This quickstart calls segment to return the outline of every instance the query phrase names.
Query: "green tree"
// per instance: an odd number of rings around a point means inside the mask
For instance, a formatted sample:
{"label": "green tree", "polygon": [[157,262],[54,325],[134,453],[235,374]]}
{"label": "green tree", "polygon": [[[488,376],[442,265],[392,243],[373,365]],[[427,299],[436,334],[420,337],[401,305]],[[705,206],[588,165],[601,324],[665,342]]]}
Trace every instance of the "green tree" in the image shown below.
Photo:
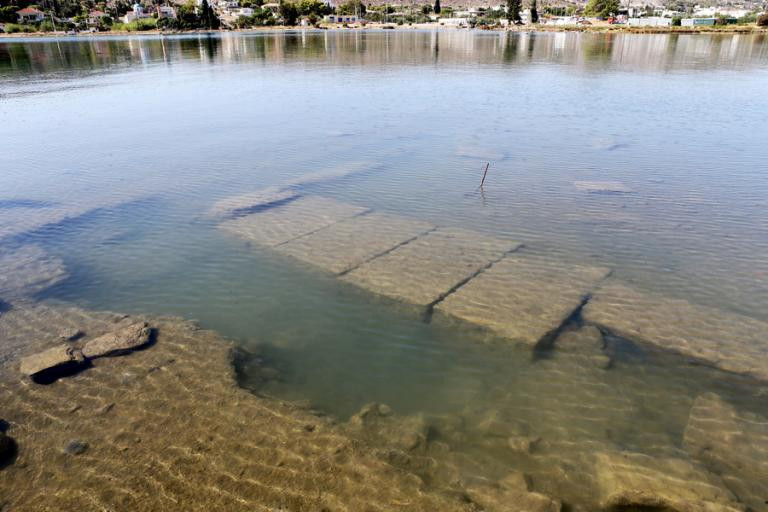
{"label": "green tree", "polygon": [[317,16],[326,14],[330,11],[329,7],[323,2],[319,0],[300,0],[297,6],[300,15],[307,15],[313,14]]}
{"label": "green tree", "polygon": [[530,5],[530,17],[531,23],[535,24],[539,22],[539,16],[537,6],[537,0],[531,0]]}
{"label": "green tree", "polygon": [[619,0],[589,0],[585,8],[585,14],[587,15],[605,18],[617,14],[620,7]]}
{"label": "green tree", "polygon": [[281,1],[279,7],[279,13],[283,21],[283,25],[292,26],[296,24],[299,14],[298,8],[295,4],[285,1]]}
{"label": "green tree", "polygon": [[510,23],[518,24],[522,22],[521,13],[521,0],[507,0],[507,18]]}
{"label": "green tree", "polygon": [[434,7],[433,9],[435,14],[440,14],[441,12],[441,7],[440,0],[435,0]]}
{"label": "green tree", "polygon": [[350,0],[346,2],[337,6],[336,11],[338,14],[347,15],[355,15],[364,16],[366,12],[366,5],[359,0]]}
{"label": "green tree", "polygon": [[199,22],[201,28],[212,29],[218,29],[220,26],[220,21],[213,9],[210,5],[207,0],[202,0],[200,11]]}

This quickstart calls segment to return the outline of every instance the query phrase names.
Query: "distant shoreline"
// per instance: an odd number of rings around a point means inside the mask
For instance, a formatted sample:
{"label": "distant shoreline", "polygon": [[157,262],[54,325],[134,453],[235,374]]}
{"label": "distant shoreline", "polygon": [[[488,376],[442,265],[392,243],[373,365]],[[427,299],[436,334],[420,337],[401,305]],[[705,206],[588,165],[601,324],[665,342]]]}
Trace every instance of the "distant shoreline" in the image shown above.
{"label": "distant shoreline", "polygon": [[398,25],[394,24],[369,23],[365,26],[344,27],[340,25],[333,25],[318,27],[286,26],[268,26],[243,29],[225,29],[170,31],[149,30],[141,31],[79,32],[75,34],[68,34],[61,32],[0,33],[0,39],[15,38],[77,37],[82,38],[108,36],[184,35],[193,34],[218,33],[252,33],[276,31],[317,30],[352,31],[381,30],[389,29],[401,31],[406,30],[474,31],[515,32],[579,32],[602,33],[657,34],[768,34],[768,28],[751,25],[735,25],[684,27],[677,26],[649,27],[618,25],[564,25],[560,26],[546,25],[506,27],[489,27],[463,28],[451,26],[443,26],[432,23],[426,24]]}

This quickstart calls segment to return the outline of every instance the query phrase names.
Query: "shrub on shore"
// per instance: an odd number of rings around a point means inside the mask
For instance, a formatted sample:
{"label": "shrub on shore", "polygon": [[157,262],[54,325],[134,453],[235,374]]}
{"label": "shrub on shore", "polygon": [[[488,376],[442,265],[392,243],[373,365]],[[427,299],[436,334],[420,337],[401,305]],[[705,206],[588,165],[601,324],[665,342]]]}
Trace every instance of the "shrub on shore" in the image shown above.
{"label": "shrub on shore", "polygon": [[114,23],[112,26],[112,30],[117,31],[129,31],[127,32],[142,31],[153,30],[157,28],[157,19],[153,18],[148,18],[144,19],[135,20],[129,23]]}
{"label": "shrub on shore", "polygon": [[762,27],[768,27],[768,13],[763,13],[758,16],[756,22],[757,26]]}

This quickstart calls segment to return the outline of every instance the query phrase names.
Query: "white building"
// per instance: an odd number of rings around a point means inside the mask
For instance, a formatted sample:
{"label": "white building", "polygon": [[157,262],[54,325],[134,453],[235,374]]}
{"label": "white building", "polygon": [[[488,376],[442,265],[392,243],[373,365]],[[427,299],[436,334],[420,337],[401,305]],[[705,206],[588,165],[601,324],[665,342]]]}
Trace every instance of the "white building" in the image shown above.
{"label": "white building", "polygon": [[656,17],[643,17],[641,18],[628,18],[628,26],[653,27],[671,26],[672,18]]}
{"label": "white building", "polygon": [[25,8],[15,12],[18,18],[18,23],[40,22],[45,19],[45,14],[41,11],[37,9],[31,8]]}
{"label": "white building", "polygon": [[255,13],[254,9],[249,7],[243,7],[238,10],[235,15],[238,17],[249,17],[254,15]]}
{"label": "white building", "polygon": [[440,18],[439,23],[440,25],[460,27],[464,27],[468,26],[468,18]]}
{"label": "white building", "polygon": [[132,10],[126,13],[123,18],[123,23],[130,23],[140,19],[150,17],[144,14],[143,7],[138,3],[134,3]]}
{"label": "white building", "polygon": [[358,17],[354,15],[342,15],[334,14],[332,15],[328,15],[324,16],[323,21],[330,23],[358,23]]}
{"label": "white building", "polygon": [[714,18],[687,18],[681,20],[681,26],[689,27],[698,26],[711,26],[715,25],[716,19]]}
{"label": "white building", "polygon": [[176,12],[174,8],[169,6],[159,6],[157,9],[158,19],[166,18],[171,19],[176,19]]}

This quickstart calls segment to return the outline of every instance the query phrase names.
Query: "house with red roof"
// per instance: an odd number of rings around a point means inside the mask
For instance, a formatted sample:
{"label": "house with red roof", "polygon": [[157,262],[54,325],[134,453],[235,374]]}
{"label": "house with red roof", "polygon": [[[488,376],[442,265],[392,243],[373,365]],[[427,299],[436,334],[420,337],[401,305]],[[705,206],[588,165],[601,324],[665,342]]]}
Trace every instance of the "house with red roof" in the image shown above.
{"label": "house with red roof", "polygon": [[97,10],[92,10],[88,15],[86,22],[88,26],[98,26],[104,18],[106,18],[109,16],[107,14],[101,11]]}
{"label": "house with red roof", "polygon": [[32,8],[28,7],[15,12],[17,13],[19,23],[35,23],[43,21],[45,18],[45,13],[39,10]]}

